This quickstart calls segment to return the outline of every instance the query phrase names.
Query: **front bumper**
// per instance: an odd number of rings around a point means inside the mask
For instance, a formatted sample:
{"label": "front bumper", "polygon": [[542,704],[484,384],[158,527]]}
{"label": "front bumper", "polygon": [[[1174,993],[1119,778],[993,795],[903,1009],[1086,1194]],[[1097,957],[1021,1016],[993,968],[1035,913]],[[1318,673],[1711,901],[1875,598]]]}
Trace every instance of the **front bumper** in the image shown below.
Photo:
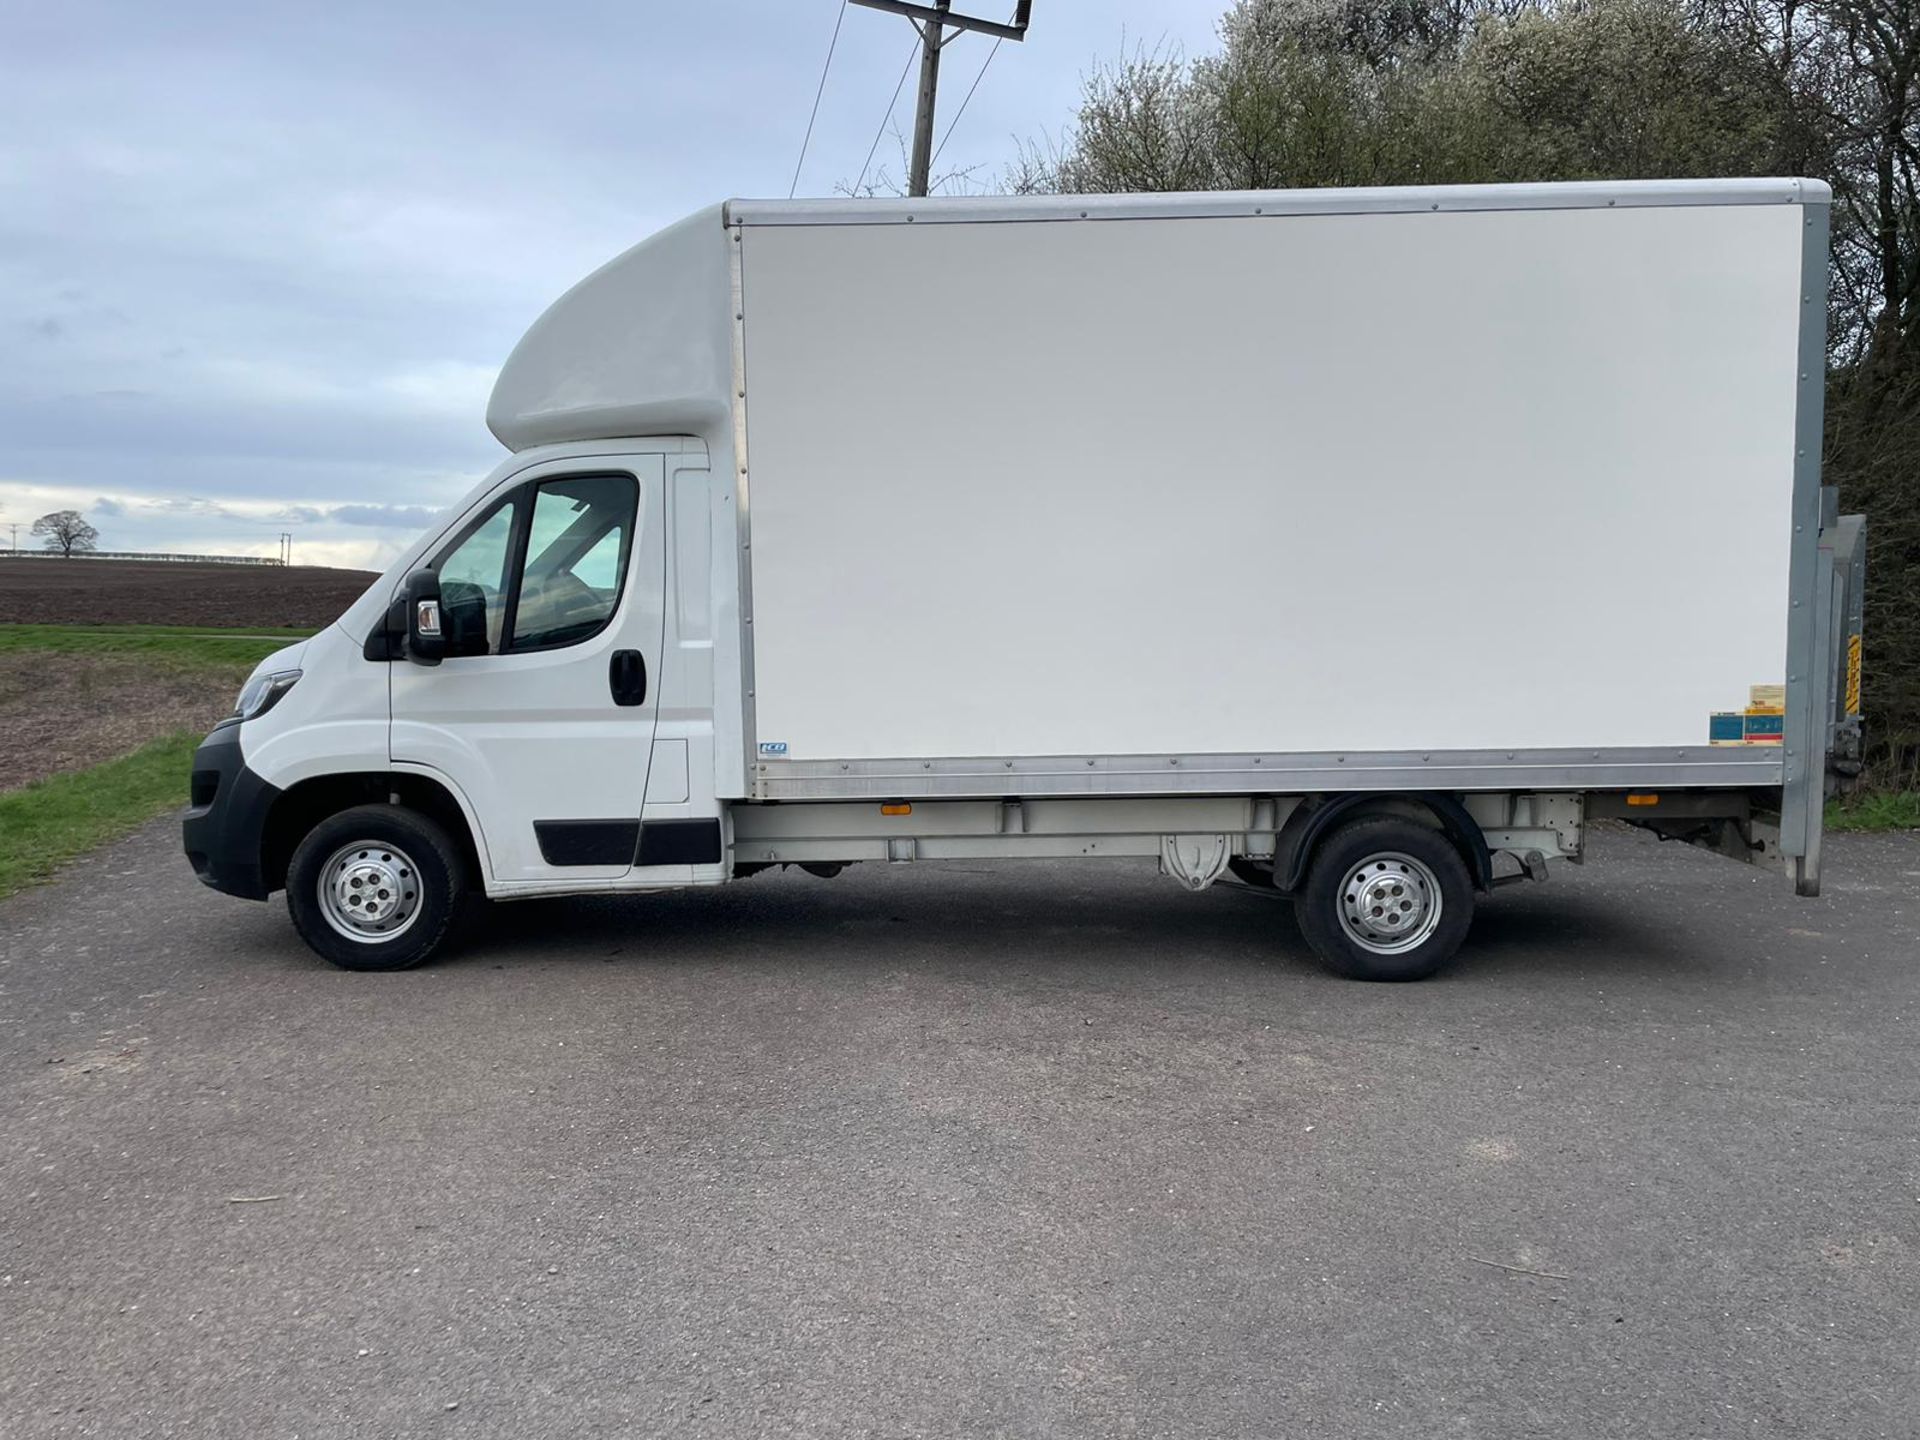
{"label": "front bumper", "polygon": [[191,803],[182,820],[184,848],[198,878],[213,889],[242,898],[265,900],[269,893],[263,865],[264,841],[269,811],[281,792],[245,766],[240,739],[240,723],[217,726],[195,751],[191,782]]}

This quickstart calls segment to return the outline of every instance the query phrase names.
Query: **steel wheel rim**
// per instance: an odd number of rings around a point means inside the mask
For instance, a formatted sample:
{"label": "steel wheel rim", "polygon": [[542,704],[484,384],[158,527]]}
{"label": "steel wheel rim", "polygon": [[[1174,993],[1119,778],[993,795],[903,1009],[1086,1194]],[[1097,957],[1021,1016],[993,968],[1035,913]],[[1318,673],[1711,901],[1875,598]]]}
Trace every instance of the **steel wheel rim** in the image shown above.
{"label": "steel wheel rim", "polygon": [[403,849],[386,841],[361,840],[339,847],[321,868],[316,887],[318,906],[330,927],[343,937],[360,944],[383,944],[409,931],[421,912],[423,896],[419,867]]}
{"label": "steel wheel rim", "polygon": [[1357,945],[1373,954],[1390,955],[1407,953],[1425,943],[1438,927],[1442,911],[1442,894],[1435,874],[1424,862],[1402,852],[1385,852],[1368,856],[1349,869],[1338,894],[1337,902],[1344,934]]}

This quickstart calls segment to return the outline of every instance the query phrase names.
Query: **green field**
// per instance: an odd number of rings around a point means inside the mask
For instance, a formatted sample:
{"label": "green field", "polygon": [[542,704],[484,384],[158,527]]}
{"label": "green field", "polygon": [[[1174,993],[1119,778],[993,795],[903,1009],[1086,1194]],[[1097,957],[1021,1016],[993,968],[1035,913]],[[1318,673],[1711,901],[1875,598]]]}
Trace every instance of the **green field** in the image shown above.
{"label": "green field", "polygon": [[226,631],[204,627],[143,626],[86,626],[43,624],[0,624],[0,652],[43,652],[61,654],[121,655],[151,658],[155,663],[177,668],[254,664],[280,648],[313,634],[312,630],[268,628]]}
{"label": "green field", "polygon": [[201,736],[180,732],[152,741],[124,757],[82,770],[58,775],[0,794],[0,898],[51,875],[71,860],[186,802],[191,758]]}
{"label": "green field", "polygon": [[[0,897],[48,877],[76,857],[130,831],[146,821],[186,803],[191,756],[201,736],[197,730],[168,730],[124,755],[83,768],[56,774],[0,793]],[[201,675],[224,696],[232,693],[246,672],[269,654],[312,633],[308,630],[268,628],[228,631],[207,627],[112,625],[0,624],[0,657],[96,657],[116,663],[131,661],[152,671]]]}

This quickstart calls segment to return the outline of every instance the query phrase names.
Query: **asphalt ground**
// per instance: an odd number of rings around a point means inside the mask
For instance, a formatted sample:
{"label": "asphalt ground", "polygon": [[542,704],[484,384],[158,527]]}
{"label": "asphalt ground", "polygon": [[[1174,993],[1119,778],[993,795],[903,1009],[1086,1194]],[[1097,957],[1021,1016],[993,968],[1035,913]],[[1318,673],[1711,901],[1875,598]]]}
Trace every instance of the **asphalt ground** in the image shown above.
{"label": "asphalt ground", "polygon": [[1799,901],[1782,878],[1626,833],[1598,836],[1591,863],[1488,903],[1456,971],[1416,987],[1353,985],[1318,971],[1281,904],[1227,887],[1191,896],[1137,863],[864,868],[832,881],[772,874],[706,894],[497,907],[457,957],[403,976],[354,976],[325,967],[295,940],[283,911],[202,891],[161,823],[0,907],[0,1436],[605,1436],[1913,1436],[1920,1433],[1920,1066],[1920,836],[1833,839],[1826,897]]}

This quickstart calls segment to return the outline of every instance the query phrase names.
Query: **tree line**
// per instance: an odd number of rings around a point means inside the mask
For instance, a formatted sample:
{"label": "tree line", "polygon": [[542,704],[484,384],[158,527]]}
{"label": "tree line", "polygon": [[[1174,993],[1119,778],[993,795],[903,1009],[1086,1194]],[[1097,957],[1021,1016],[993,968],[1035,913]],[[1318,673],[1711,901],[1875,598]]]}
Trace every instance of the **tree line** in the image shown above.
{"label": "tree line", "polygon": [[1100,192],[1777,175],[1820,177],[1834,187],[1825,468],[1845,507],[1869,515],[1866,699],[1877,776],[1890,785],[1920,782],[1920,542],[1920,0],[1238,0],[1221,20],[1218,50],[1195,58],[1145,51],[1089,74],[1075,121],[1060,141],[1024,145],[1007,181],[1014,191]]}

